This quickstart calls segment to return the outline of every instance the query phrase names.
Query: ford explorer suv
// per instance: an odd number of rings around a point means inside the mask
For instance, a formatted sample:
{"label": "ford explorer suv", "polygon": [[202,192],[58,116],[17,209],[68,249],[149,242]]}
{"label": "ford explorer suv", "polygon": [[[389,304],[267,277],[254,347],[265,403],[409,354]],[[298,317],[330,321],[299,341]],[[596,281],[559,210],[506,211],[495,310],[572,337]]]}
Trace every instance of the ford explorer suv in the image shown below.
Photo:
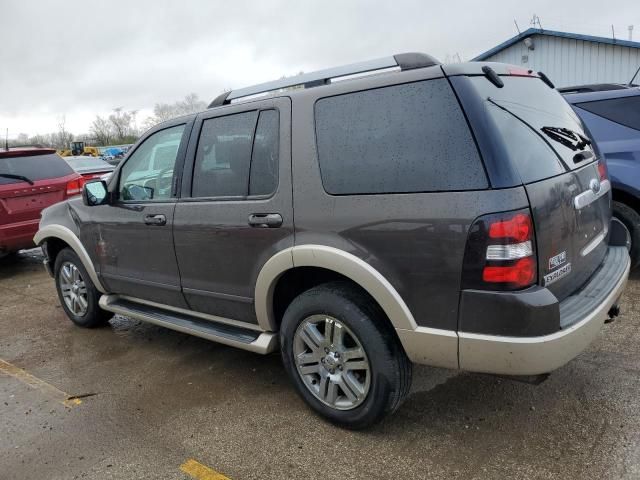
{"label": "ford explorer suv", "polygon": [[[314,410],[331,421],[350,428],[363,428],[397,409],[410,390],[413,363],[470,371],[523,377],[543,375],[568,363],[591,343],[607,319],[616,315],[630,266],[623,227],[611,218],[611,189],[607,171],[577,115],[543,74],[497,63],[441,64],[426,54],[400,54],[388,58],[306,74],[225,93],[214,100],[206,111],[165,122],[145,133],[108,181],[87,182],[82,197],[45,209],[35,241],[42,246],[64,310],[73,323],[87,328],[101,325],[116,313],[261,354],[279,351],[294,388]],[[160,150],[164,151],[161,170],[149,161]]]}
{"label": "ford explorer suv", "polygon": [[52,204],[62,201],[74,195],[79,195],[84,181],[53,149],[34,147],[21,147],[0,149],[0,258],[22,249],[35,247],[33,238],[38,229],[41,211]]}
{"label": "ford explorer suv", "polygon": [[563,88],[559,90],[586,125],[607,164],[612,188],[613,206],[613,215],[621,221],[628,231],[631,245],[630,252],[632,268],[640,265],[640,90],[639,86],[609,84]]}

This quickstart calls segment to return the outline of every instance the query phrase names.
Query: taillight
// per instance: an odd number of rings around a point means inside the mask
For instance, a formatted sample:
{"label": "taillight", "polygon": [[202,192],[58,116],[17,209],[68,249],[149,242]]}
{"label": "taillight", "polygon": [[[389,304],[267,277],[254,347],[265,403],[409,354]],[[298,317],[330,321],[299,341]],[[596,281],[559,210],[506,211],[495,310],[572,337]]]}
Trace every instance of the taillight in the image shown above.
{"label": "taillight", "polygon": [[535,284],[537,277],[537,267],[534,230],[529,209],[512,212],[507,212],[483,216],[477,219],[470,228],[464,259],[462,282],[462,288],[493,290],[511,290],[522,289]]}
{"label": "taillight", "polygon": [[66,188],[66,195],[67,197],[76,195],[81,194],[85,179],[82,177],[79,178],[75,179],[68,182]]}
{"label": "taillight", "polygon": [[598,160],[598,169],[600,180],[601,181],[602,181],[608,178],[608,173],[606,165],[602,160]]}

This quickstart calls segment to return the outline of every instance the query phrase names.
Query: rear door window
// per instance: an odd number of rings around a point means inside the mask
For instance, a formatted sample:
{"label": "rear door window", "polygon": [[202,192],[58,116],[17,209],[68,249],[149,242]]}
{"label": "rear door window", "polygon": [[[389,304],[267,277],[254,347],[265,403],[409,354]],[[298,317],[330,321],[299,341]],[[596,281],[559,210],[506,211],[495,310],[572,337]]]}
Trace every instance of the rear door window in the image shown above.
{"label": "rear door window", "polygon": [[581,108],[595,114],[617,123],[640,131],[640,96],[628,96],[626,97],[618,98],[589,102],[576,104]]}
{"label": "rear door window", "polygon": [[[0,173],[23,176],[33,181],[62,177],[73,174],[74,170],[57,154],[53,153],[51,154],[0,158]],[[0,185],[19,183],[23,180],[4,178],[0,176]]]}
{"label": "rear door window", "polygon": [[338,195],[400,193],[484,189],[489,185],[478,152],[459,104],[446,79],[436,79],[322,98],[315,103],[315,114],[318,154],[323,186],[328,193]]}
{"label": "rear door window", "polygon": [[192,185],[192,197],[201,198],[263,196],[275,192],[278,182],[279,124],[279,115],[276,109],[253,111],[206,119],[203,123],[196,152]]}

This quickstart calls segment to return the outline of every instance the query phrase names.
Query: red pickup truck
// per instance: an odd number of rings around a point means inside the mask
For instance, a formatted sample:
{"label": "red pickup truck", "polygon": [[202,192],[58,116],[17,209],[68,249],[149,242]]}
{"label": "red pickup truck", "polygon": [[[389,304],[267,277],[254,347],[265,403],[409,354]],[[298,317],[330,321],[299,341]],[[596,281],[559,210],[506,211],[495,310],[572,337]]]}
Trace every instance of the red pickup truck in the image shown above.
{"label": "red pickup truck", "polygon": [[33,238],[37,230],[41,212],[44,208],[75,195],[80,194],[85,180],[77,173],[52,149],[34,147],[0,149],[0,257],[21,249],[34,247]]}

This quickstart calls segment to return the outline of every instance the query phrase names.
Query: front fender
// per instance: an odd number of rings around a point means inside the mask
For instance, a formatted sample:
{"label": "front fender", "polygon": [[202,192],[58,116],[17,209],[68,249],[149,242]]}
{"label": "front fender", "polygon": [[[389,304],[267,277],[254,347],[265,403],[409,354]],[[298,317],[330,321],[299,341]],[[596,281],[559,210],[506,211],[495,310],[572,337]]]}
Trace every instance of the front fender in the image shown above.
{"label": "front fender", "polygon": [[36,245],[40,245],[49,239],[53,238],[61,240],[65,243],[77,254],[95,287],[102,293],[108,293],[100,281],[93,264],[86,250],[75,233],[67,227],[59,224],[51,224],[43,226],[41,223],[40,228],[34,237],[34,241]]}

